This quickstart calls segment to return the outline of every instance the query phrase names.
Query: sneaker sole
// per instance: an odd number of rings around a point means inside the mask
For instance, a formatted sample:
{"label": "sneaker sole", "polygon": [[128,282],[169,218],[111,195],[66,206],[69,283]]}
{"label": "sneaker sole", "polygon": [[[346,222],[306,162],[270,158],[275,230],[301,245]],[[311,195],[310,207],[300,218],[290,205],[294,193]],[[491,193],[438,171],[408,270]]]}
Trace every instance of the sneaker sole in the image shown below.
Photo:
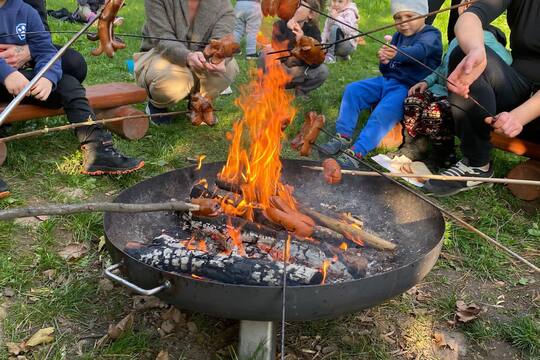
{"label": "sneaker sole", "polygon": [[81,171],[82,174],[87,175],[93,176],[110,175],[122,175],[131,173],[140,169],[145,165],[144,161],[141,161],[137,166],[130,169],[122,170],[108,170],[86,171]]}
{"label": "sneaker sole", "polygon": [[456,194],[481,187],[491,187],[495,184],[491,183],[482,183],[477,185],[469,187],[465,187],[457,189],[454,191],[448,193],[440,194],[432,193],[428,192],[427,194],[438,198],[446,197],[456,195]]}
{"label": "sneaker sole", "polygon": [[10,191],[3,191],[5,192],[0,192],[0,199],[2,199],[6,197],[10,196],[11,192],[10,194]]}

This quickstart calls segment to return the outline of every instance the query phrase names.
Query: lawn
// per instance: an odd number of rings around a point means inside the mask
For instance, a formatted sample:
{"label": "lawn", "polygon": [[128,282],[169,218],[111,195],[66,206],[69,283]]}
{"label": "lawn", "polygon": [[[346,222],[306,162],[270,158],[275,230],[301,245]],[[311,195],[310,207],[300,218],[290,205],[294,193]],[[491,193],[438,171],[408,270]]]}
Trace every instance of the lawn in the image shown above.
{"label": "lawn", "polygon": [[[94,343],[114,324],[134,310],[133,299],[126,290],[103,280],[102,270],[112,262],[102,247],[103,231],[101,214],[84,214],[40,219],[35,218],[0,223],[0,342],[22,342],[41,328],[54,327],[53,343],[37,347],[24,355],[28,359],[155,359],[160,350],[167,351],[172,359],[227,359],[233,357],[238,323],[185,311],[187,325],[169,334],[160,329],[166,309],[136,310],[134,327],[117,340],[98,347]],[[412,290],[375,308],[333,320],[286,324],[287,359],[436,359],[440,351],[435,334],[444,333],[458,343],[442,349],[452,354],[459,350],[461,359],[531,359],[540,357],[540,278],[473,234],[449,222],[440,259],[429,276]],[[128,176],[90,177],[79,174],[82,157],[72,132],[56,133],[8,144],[8,160],[0,169],[0,175],[12,187],[12,196],[0,202],[2,208],[41,204],[112,200],[118,192],[145,179],[188,164],[187,158],[206,153],[209,161],[224,160],[228,145],[224,136],[240,113],[233,102],[239,86],[247,81],[248,63],[239,55],[238,61],[242,70],[234,88],[235,94],[217,99],[220,122],[216,127],[193,127],[181,118],[172,126],[152,127],[144,139],[131,142],[116,138],[115,142],[124,153],[144,158],[146,165],[142,170]],[[445,207],[458,213],[480,229],[540,266],[540,218],[535,205],[516,200],[504,186],[475,189],[442,201]],[[380,45],[368,39],[367,45],[359,48],[351,61],[332,64],[329,80],[307,100],[296,100],[299,115],[311,109],[323,113],[331,120],[336,118],[343,88],[349,82],[378,74],[376,51]],[[133,82],[125,63],[138,49],[140,40],[125,38],[128,46],[112,59],[88,54],[96,44],[80,39],[73,47],[85,55],[89,66],[87,85],[117,81]],[[361,15],[361,29],[373,28],[390,22],[388,1],[357,1]],[[144,21],[143,0],[132,0],[120,13],[126,20],[120,32],[139,33]],[[466,324],[448,324],[454,317],[456,302],[461,300],[487,309],[477,319]],[[65,117],[15,124],[8,133],[16,133],[65,123]],[[523,158],[495,151],[496,176],[503,176]],[[58,254],[70,243],[85,244],[89,252],[77,260],[67,262]],[[49,19],[52,30],[75,30],[81,26]],[[48,9],[74,8],[74,1],[48,0]],[[53,34],[55,44],[65,43],[70,35]],[[440,16],[435,23],[441,29],[446,29],[446,16]],[[1,346],[0,359],[9,359],[7,348]],[[299,118],[288,130],[290,136],[298,129]],[[504,19],[499,19],[496,24],[507,31]],[[296,156],[285,147],[283,157]],[[267,18],[263,30],[268,31],[270,22]]]}

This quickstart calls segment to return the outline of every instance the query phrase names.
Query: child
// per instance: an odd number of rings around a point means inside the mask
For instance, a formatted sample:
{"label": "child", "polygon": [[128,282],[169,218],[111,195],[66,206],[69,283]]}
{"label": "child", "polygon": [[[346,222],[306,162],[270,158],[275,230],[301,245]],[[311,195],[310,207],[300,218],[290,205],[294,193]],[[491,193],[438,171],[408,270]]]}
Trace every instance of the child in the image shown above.
{"label": "child", "polygon": [[[37,11],[20,0],[0,0],[0,34],[18,34],[2,38],[4,43],[29,46],[32,60],[35,65],[33,69],[23,69],[18,71],[0,58],[0,101],[10,101],[28,84],[30,79],[55,55],[56,49],[52,44],[50,34],[43,31],[44,27]],[[62,74],[60,60],[52,66],[30,91],[28,101],[49,108],[63,108],[70,122],[75,123],[84,122],[96,118],[89,105],[84,88],[73,76]],[[123,156],[113,146],[111,134],[96,124],[77,128],[75,131],[84,153],[84,174],[92,175],[111,174],[124,174],[137,170],[143,166],[144,162],[140,160]],[[26,34],[26,32],[38,32],[35,34]]]}
{"label": "child", "polygon": [[[447,168],[456,162],[454,147],[454,127],[449,103],[447,99],[448,94],[446,80],[436,74],[436,72],[446,77],[448,73],[448,66],[450,54],[458,45],[457,39],[453,39],[450,43],[441,65],[429,76],[410,88],[404,106],[403,134],[404,140],[403,144],[397,152],[391,155],[398,156],[407,156],[411,161],[423,160],[429,168],[435,171],[441,168]],[[503,34],[502,42],[505,42],[504,34],[491,25],[489,29],[484,31],[485,45],[493,50],[508,64],[512,64],[512,56],[502,43],[497,40],[496,36]],[[460,16],[469,6],[465,6],[458,9]],[[431,142],[431,151],[427,150]]]}
{"label": "child", "polygon": [[[304,7],[300,6],[293,17],[287,22],[280,20],[273,24],[272,42],[272,46],[264,49],[259,60],[259,67],[265,67],[266,60],[266,52],[287,48],[292,49],[302,36],[309,36],[321,42],[321,35],[318,24],[318,18],[317,13]],[[286,87],[290,89],[295,89],[295,95],[299,97],[306,97],[308,93],[321,86],[329,75],[328,67],[324,64],[318,65],[308,65],[303,61],[293,57],[289,57],[281,61],[287,72],[292,78],[291,82]],[[311,7],[317,9],[322,9],[320,0],[306,0],[305,2]]]}
{"label": "child", "polygon": [[262,20],[262,15],[261,11],[260,0],[237,0],[234,10],[236,19],[234,30],[235,41],[239,44],[245,33],[246,36],[246,59],[257,59],[256,39]]}
{"label": "child", "polygon": [[[358,10],[355,3],[351,0],[331,0],[331,4],[330,15],[334,18],[344,23],[356,28],[359,18]],[[348,37],[355,36],[358,32],[344,25],[329,18],[326,19],[322,35],[322,42],[326,44],[330,44]],[[351,53],[355,50],[358,43],[357,38],[339,43],[334,46],[328,48],[325,63],[336,63],[336,57],[344,59],[349,59]]]}
{"label": "child", "polygon": [[[337,137],[321,146],[321,152],[331,155],[341,154],[336,158],[342,167],[359,168],[360,164],[359,159],[375,148],[380,141],[403,117],[403,102],[407,95],[409,87],[428,75],[429,71],[404,55],[395,51],[394,46],[432,68],[436,68],[441,62],[442,48],[440,31],[433,27],[425,24],[424,18],[396,26],[397,31],[393,36],[390,46],[384,45],[378,52],[382,76],[355,82],[347,85],[343,97],[338,118],[336,122]],[[391,5],[392,14],[396,23],[428,12],[427,0],[392,0]],[[355,142],[351,142],[353,133],[357,124],[359,113],[374,106],[375,107]]]}

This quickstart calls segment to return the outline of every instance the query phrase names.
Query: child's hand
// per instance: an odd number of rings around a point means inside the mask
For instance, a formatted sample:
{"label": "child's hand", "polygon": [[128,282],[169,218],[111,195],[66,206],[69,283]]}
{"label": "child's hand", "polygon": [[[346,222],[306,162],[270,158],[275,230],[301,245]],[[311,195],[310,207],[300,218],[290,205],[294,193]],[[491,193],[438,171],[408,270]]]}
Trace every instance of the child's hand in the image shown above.
{"label": "child's hand", "polygon": [[396,49],[393,46],[389,45],[390,46],[385,45],[381,47],[381,50],[386,58],[389,60],[390,60],[396,57],[397,53]]}
{"label": "child's hand", "polygon": [[17,96],[24,88],[30,81],[19,71],[15,71],[6,77],[4,81],[4,85],[9,93],[14,96]]}
{"label": "child's hand", "polygon": [[428,89],[428,85],[425,81],[421,81],[410,88],[408,92],[408,95],[411,96],[417,93],[423,93]]}
{"label": "child's hand", "polygon": [[385,55],[381,48],[378,52],[377,55],[378,59],[380,63],[385,65],[389,63],[390,61]]}
{"label": "child's hand", "polygon": [[30,93],[33,96],[38,100],[42,101],[46,101],[48,98],[52,90],[53,84],[49,79],[42,77],[37,82],[31,90]]}
{"label": "child's hand", "polygon": [[334,18],[336,18],[338,16],[338,12],[335,8],[331,8],[330,12],[330,16]]}

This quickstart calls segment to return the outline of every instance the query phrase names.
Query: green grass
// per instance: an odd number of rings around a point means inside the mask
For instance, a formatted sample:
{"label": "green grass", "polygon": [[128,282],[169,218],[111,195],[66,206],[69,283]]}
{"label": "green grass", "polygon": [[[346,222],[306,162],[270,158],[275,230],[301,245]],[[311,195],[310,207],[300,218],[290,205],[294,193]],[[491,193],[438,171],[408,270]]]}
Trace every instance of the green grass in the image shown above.
{"label": "green grass", "polygon": [[[107,255],[97,252],[97,243],[103,234],[101,214],[82,214],[51,218],[34,226],[24,226],[10,222],[0,222],[0,291],[8,287],[15,290],[14,298],[0,297],[0,303],[8,303],[8,318],[1,323],[6,341],[21,341],[41,327],[54,326],[57,334],[54,344],[37,349],[27,357],[35,359],[75,359],[76,343],[89,333],[104,333],[109,325],[117,322],[130,311],[131,298],[127,291],[118,288],[104,295],[97,291],[103,267],[109,262]],[[128,176],[90,177],[79,174],[82,158],[72,131],[8,143],[8,161],[0,169],[0,174],[12,187],[12,196],[0,202],[0,208],[4,208],[51,202],[63,203],[109,199],[106,193],[119,191],[163,172],[187,165],[186,158],[205,153],[210,161],[224,160],[228,146],[224,135],[241,114],[233,103],[235,95],[217,99],[220,122],[216,127],[193,127],[183,120],[167,127],[151,127],[147,136],[139,141],[126,141],[115,137],[118,148],[127,154],[143,158],[147,164],[142,170]],[[406,346],[412,352],[429,345],[431,325],[444,326],[446,320],[452,317],[456,301],[463,296],[474,299],[478,289],[463,293],[464,281],[441,275],[430,275],[424,285],[449,290],[435,294],[425,304],[416,304],[408,297],[397,298],[371,310],[377,323],[368,325],[361,323],[354,314],[333,320],[288,324],[287,329],[287,344],[302,348],[321,336],[325,345],[334,344],[340,349],[331,359],[392,359],[399,345],[382,342],[380,335],[390,332],[378,323],[389,323],[399,326],[396,334],[408,334],[415,342]],[[539,249],[539,237],[529,232],[534,223],[540,223],[540,214],[523,212],[522,205],[502,186],[474,190],[442,201],[446,208],[464,212],[478,228],[540,265],[540,260],[532,254]],[[85,349],[80,359],[153,359],[160,350],[169,348],[174,359],[210,358],[216,350],[211,341],[224,330],[219,320],[199,314],[190,314],[190,321],[196,322],[200,333],[196,335],[185,334],[163,340],[157,334],[155,320],[137,321],[133,331],[102,349]],[[509,285],[505,290],[506,301],[519,297],[515,287],[521,277],[533,278],[494,247],[452,223],[448,222],[443,249],[453,260],[440,259],[436,270],[471,275],[484,281],[502,280]],[[375,55],[379,45],[368,39],[368,45],[358,48],[351,62],[332,64],[330,79],[307,100],[295,100],[299,116],[286,132],[291,137],[298,130],[303,112],[313,110],[324,113],[332,126],[338,112],[342,92],[346,84],[362,78],[377,76],[378,68]],[[471,342],[481,345],[494,340],[505,340],[527,358],[538,352],[538,306],[530,300],[516,300],[517,306],[508,320],[483,319],[458,329],[466,333]],[[95,44],[83,39],[76,42],[74,48],[84,54],[90,67],[86,85],[117,81],[132,82],[125,63],[139,48],[140,40],[125,38],[128,48],[117,53],[113,59],[88,55]],[[362,31],[391,22],[386,1],[358,1]],[[126,21],[120,32],[139,33],[144,21],[143,0],[132,0],[121,12]],[[91,250],[83,259],[67,264],[57,253],[70,242],[86,243]],[[66,123],[64,116],[14,124],[11,132],[16,133]],[[495,151],[495,174],[502,177],[522,158]],[[241,57],[237,57],[242,72],[236,80],[236,87],[246,83],[249,64]],[[48,9],[73,8],[75,2],[64,0],[48,0]],[[81,26],[49,19],[53,30],[75,30]],[[428,312],[401,329],[418,309]],[[437,19],[436,26],[446,30],[447,13]],[[70,35],[53,34],[55,43],[65,43]],[[56,269],[55,279],[49,281],[42,271]],[[282,156],[294,158],[295,154],[285,146]],[[495,24],[507,31],[504,19],[498,19]],[[7,351],[1,347],[0,359],[8,359]],[[267,19],[262,29],[270,29],[271,22]],[[175,108],[185,110],[185,102]],[[382,40],[384,33],[374,34]],[[368,116],[363,113],[361,123]],[[181,343],[176,349],[171,344]]]}

